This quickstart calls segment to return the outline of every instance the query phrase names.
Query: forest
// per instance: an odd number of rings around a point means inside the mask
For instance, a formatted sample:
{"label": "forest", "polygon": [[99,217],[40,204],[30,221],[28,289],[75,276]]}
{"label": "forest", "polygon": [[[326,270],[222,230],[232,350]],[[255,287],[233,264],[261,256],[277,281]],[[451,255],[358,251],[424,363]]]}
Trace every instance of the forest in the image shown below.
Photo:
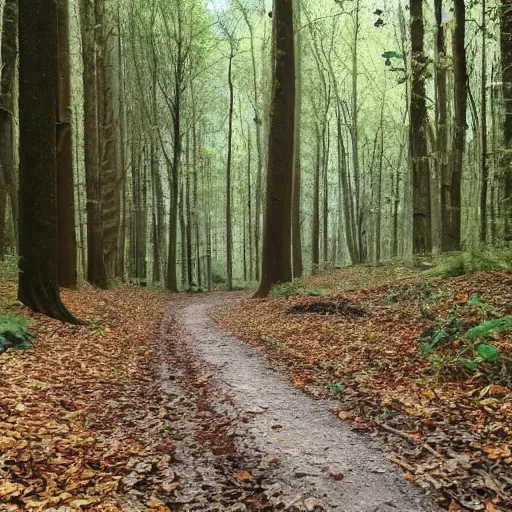
{"label": "forest", "polygon": [[[72,287],[81,279],[101,287],[118,282],[165,285],[168,290],[210,289],[220,283],[231,289],[260,281],[261,273],[271,105],[272,5],[263,1],[96,1],[93,6],[73,1],[59,3],[58,22],[45,37],[56,40],[50,57],[47,43],[41,59],[57,59],[57,169],[59,285]],[[290,209],[280,221],[289,226],[292,250],[286,279],[339,266],[412,259],[413,255],[506,246],[512,238],[511,211],[512,181],[508,155],[512,141],[510,73],[510,25],[506,2],[411,2],[388,1],[379,6],[360,0],[294,2],[295,86],[285,93],[295,103],[293,166],[283,183],[292,195]],[[18,197],[17,188],[23,181],[23,107],[27,116],[38,116],[43,104],[29,105],[22,87],[38,69],[28,60],[26,82],[17,67],[17,21],[16,1],[4,1],[2,39],[0,257],[23,254],[24,243],[23,203],[32,204],[34,188]],[[36,141],[29,138],[27,153],[38,160]],[[52,86],[40,81],[38,93]]]}
{"label": "forest", "polygon": [[0,384],[0,510],[186,511],[191,510],[385,511],[512,511],[512,13],[512,0],[17,0],[0,0]]}

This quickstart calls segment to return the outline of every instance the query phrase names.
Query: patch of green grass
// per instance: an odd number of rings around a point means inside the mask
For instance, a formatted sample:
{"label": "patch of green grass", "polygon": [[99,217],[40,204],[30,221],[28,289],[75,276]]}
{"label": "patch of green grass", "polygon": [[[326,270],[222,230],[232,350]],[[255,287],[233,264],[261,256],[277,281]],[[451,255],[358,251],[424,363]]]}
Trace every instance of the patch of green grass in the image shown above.
{"label": "patch of green grass", "polygon": [[4,261],[0,261],[0,277],[5,277],[11,279],[16,279],[18,275],[18,261],[17,257],[6,255]]}
{"label": "patch of green grass", "polygon": [[487,270],[512,270],[512,251],[508,250],[483,250],[479,251],[453,253],[439,257],[434,261],[435,267],[426,273],[430,276],[441,277],[452,277]]}

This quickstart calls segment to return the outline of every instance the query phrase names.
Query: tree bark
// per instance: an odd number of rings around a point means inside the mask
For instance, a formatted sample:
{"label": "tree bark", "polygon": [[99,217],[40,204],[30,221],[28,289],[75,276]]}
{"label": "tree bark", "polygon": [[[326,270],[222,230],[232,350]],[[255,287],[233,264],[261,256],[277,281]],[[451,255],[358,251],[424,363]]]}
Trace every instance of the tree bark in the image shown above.
{"label": "tree bark", "polygon": [[454,98],[454,127],[451,157],[451,165],[447,175],[442,184],[442,207],[444,215],[442,219],[442,246],[444,251],[456,251],[461,249],[461,182],[464,152],[466,139],[467,79],[465,45],[465,7],[464,0],[454,0],[454,7],[455,27],[453,37]]}
{"label": "tree bark", "polygon": [[58,66],[58,49],[57,4],[52,0],[35,0],[31,2],[21,2],[19,10],[19,110],[20,132],[20,184],[19,193],[20,215],[20,251],[18,299],[32,310],[62,321],[78,324],[78,320],[65,308],[60,298],[58,284],[58,263],[56,145],[55,129],[56,121]]}
{"label": "tree bark", "polygon": [[273,71],[272,98],[269,129],[268,166],[267,175],[267,193],[264,230],[262,267],[262,275],[259,288],[255,295],[257,297],[267,296],[273,284],[291,281],[292,277],[291,246],[291,220],[293,159],[295,92],[294,36],[293,29],[293,0],[275,0],[273,8]]}
{"label": "tree bark", "polygon": [[[0,198],[0,208],[4,208],[4,216],[8,201],[10,208],[13,230],[16,240],[18,231],[17,220],[18,216],[15,172],[14,165],[15,146],[14,141],[14,115],[15,111],[14,88],[16,68],[16,61],[18,50],[18,0],[6,0],[3,11],[1,39],[1,51],[2,63],[0,87],[0,184],[4,189],[3,200]],[[4,222],[0,236],[4,240],[9,226]]]}
{"label": "tree bark", "polygon": [[294,167],[293,180],[292,203],[292,242],[293,278],[298,278],[302,277],[303,271],[301,234],[301,217],[300,213],[301,207],[301,130],[302,108],[302,40],[301,33],[299,29],[301,25],[301,0],[294,0],[295,18],[295,72],[296,88],[294,142]]}
{"label": "tree bark", "polygon": [[95,33],[97,23],[94,3],[89,0],[81,0],[80,12],[81,16],[82,52],[84,69],[83,76],[84,98],[84,150],[86,183],[87,239],[87,280],[92,284],[101,288],[106,288],[108,284],[104,256],[104,248],[100,162],[97,80],[97,45]]}
{"label": "tree bark", "polygon": [[502,0],[500,16],[501,28],[500,34],[501,58],[503,90],[503,97],[505,108],[505,113],[503,133],[504,137],[503,143],[504,147],[502,162],[504,202],[504,218],[505,222],[504,231],[504,237],[506,242],[512,242],[512,0]]}
{"label": "tree bark", "polygon": [[96,12],[96,24],[95,31],[97,52],[97,83],[99,134],[99,147],[101,182],[103,245],[106,273],[109,278],[116,277],[116,263],[118,247],[120,224],[120,174],[117,159],[117,148],[118,144],[116,124],[118,115],[117,101],[119,92],[118,75],[116,71],[116,60],[118,56],[116,27],[113,12],[107,0],[95,0]]}
{"label": "tree bark", "polygon": [[480,240],[484,245],[487,241],[487,220],[488,214],[487,203],[489,172],[487,157],[488,147],[487,124],[487,50],[486,46],[487,42],[487,25],[486,14],[487,4],[486,0],[482,0],[482,20],[481,24],[482,40],[481,91],[481,173],[482,185],[480,195],[480,224],[481,228],[480,235]]}
{"label": "tree bark", "polygon": [[320,267],[320,253],[319,249],[320,235],[319,236],[320,228],[320,184],[321,162],[321,137],[318,122],[315,122],[315,131],[316,149],[314,177],[313,198],[312,229],[312,273],[318,272]]}
{"label": "tree bark", "polygon": [[57,151],[57,187],[59,264],[58,269],[58,284],[63,287],[74,288],[77,283],[77,250],[75,226],[73,157],[72,142],[70,78],[69,8],[68,0],[58,0],[57,4],[58,20],[58,73],[57,106],[56,141]]}
{"label": "tree bark", "polygon": [[424,52],[423,41],[424,33],[422,0],[410,0],[412,67],[412,76],[410,114],[410,127],[409,140],[412,163],[413,198],[413,251],[417,254],[431,253],[432,248],[431,221],[430,178],[426,129],[427,116],[424,72],[427,62]]}
{"label": "tree bark", "polygon": [[233,285],[233,267],[232,244],[232,224],[231,201],[231,183],[232,179],[231,174],[233,129],[234,91],[232,75],[233,57],[234,59],[233,47],[233,43],[230,39],[231,46],[228,67],[229,107],[228,114],[228,145],[227,152],[226,175],[226,243],[227,273],[227,287],[231,292]]}
{"label": "tree bark", "polygon": [[[435,0],[435,12],[437,29],[436,40],[436,65],[435,69],[436,73],[436,129],[437,127],[436,139],[437,161],[436,159],[437,170],[435,183],[437,187],[433,193],[438,197],[439,191],[439,179],[443,184],[447,181],[450,170],[448,163],[448,131],[447,88],[447,66],[445,29],[442,20],[442,0]],[[449,216],[448,204],[444,197],[443,191],[443,199],[439,198],[441,204],[440,213],[442,225]],[[438,234],[434,245],[441,243],[442,249],[442,231],[441,234],[441,241]]]}

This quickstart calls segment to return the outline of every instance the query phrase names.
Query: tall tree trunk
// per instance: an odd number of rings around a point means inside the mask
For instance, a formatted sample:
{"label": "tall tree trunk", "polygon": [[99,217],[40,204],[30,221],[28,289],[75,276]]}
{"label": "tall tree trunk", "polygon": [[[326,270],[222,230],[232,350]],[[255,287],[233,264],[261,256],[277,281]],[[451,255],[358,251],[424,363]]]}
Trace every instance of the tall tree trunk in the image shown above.
{"label": "tall tree trunk", "polygon": [[20,250],[18,299],[32,310],[63,321],[76,324],[80,322],[65,308],[60,298],[58,284],[58,261],[56,147],[55,129],[56,123],[58,67],[58,39],[57,4],[52,0],[35,0],[31,2],[20,2],[19,15],[19,110],[20,132],[20,186],[19,191],[20,213]]}
{"label": "tall tree trunk", "polygon": [[486,46],[487,42],[487,27],[486,12],[487,4],[486,0],[482,0],[482,19],[481,23],[482,41],[481,86],[481,177],[482,183],[480,195],[480,221],[481,229],[480,236],[481,242],[485,244],[487,241],[487,215],[488,217],[487,203],[489,172],[487,158],[488,147],[487,126],[487,50]]}
{"label": "tall tree trunk", "polygon": [[315,123],[316,145],[316,151],[314,177],[313,200],[312,232],[312,272],[314,273],[318,271],[320,266],[320,257],[319,246],[320,238],[319,234],[320,230],[320,184],[321,162],[321,137],[318,122]]}
{"label": "tall tree trunk", "polygon": [[[226,175],[226,247],[227,269],[227,284],[228,290],[232,290],[233,282],[232,244],[232,224],[231,201],[231,173],[232,151],[234,95],[234,90],[232,76],[232,66],[234,55],[232,46],[231,47],[228,66],[229,107],[228,116],[228,145],[227,152]],[[233,44],[230,40],[231,45]]]}
{"label": "tall tree trunk", "polygon": [[[2,64],[0,86],[0,186],[4,187],[3,199],[0,197],[0,208],[4,208],[4,217],[7,200],[10,206],[13,232],[16,240],[18,231],[17,220],[18,216],[17,209],[18,198],[16,192],[16,184],[14,164],[15,147],[14,142],[14,118],[15,108],[14,89],[16,69],[16,61],[18,50],[18,0],[6,0],[3,11],[1,38],[1,50]],[[4,240],[9,227],[5,222],[0,227],[0,237]]]}
{"label": "tall tree trunk", "polygon": [[186,137],[186,165],[185,188],[185,198],[186,220],[186,238],[187,260],[187,284],[189,289],[191,289],[193,285],[193,262],[194,254],[192,240],[192,227],[193,221],[192,217],[191,192],[191,188],[190,179],[191,175],[190,166],[190,134],[187,130]]}
{"label": "tall tree trunk", "polygon": [[118,74],[116,70],[116,61],[118,57],[116,25],[112,9],[107,0],[96,0],[96,45],[98,49],[97,76],[98,112],[99,126],[101,187],[102,195],[102,219],[104,243],[104,256],[107,275],[115,278],[120,224],[120,174],[117,159],[117,149],[118,145],[117,134],[118,109],[116,105],[119,94]]}
{"label": "tall tree trunk", "polygon": [[[448,163],[448,137],[447,90],[447,68],[446,45],[445,30],[442,18],[442,0],[435,0],[435,12],[437,29],[436,40],[436,65],[435,69],[436,73],[435,77],[436,81],[436,125],[437,131],[436,135],[437,165],[436,179],[432,184],[435,189],[433,192],[437,199],[439,192],[439,181],[442,183],[446,182],[450,171]],[[444,197],[440,200],[441,206],[440,210],[441,222],[448,217],[448,204]],[[437,239],[434,244],[436,246],[440,243],[442,249],[442,232],[441,234],[441,240]],[[432,206],[439,206],[437,200]]]}
{"label": "tall tree trunk", "polygon": [[500,39],[503,91],[503,97],[505,108],[504,127],[503,131],[504,139],[503,143],[504,147],[504,154],[502,162],[504,201],[504,216],[505,224],[504,237],[506,242],[512,242],[512,0],[502,0],[501,5],[500,19],[501,23],[501,35]]}
{"label": "tall tree trunk", "polygon": [[291,281],[292,277],[291,244],[291,221],[293,157],[295,91],[294,35],[293,30],[293,0],[275,0],[273,8],[273,70],[272,97],[269,130],[268,165],[267,176],[267,193],[265,217],[262,266],[262,276],[259,288],[255,296],[262,297],[267,296],[273,284]]}
{"label": "tall tree trunk", "polygon": [[323,196],[323,207],[322,218],[323,224],[322,235],[322,246],[323,250],[322,257],[322,263],[324,269],[326,267],[328,260],[329,223],[328,225],[329,217],[328,175],[330,144],[329,145],[330,136],[329,121],[325,115],[325,123],[323,128],[322,141],[322,174]]}
{"label": "tall tree trunk", "polygon": [[84,70],[83,75],[84,99],[84,150],[86,182],[87,236],[87,279],[91,284],[103,288],[108,287],[104,256],[104,246],[102,212],[102,201],[100,163],[97,81],[97,46],[95,32],[97,23],[94,4],[88,0],[81,0],[80,12],[81,16],[82,50]]}
{"label": "tall tree trunk", "polygon": [[125,69],[126,65],[123,48],[123,40],[121,30],[120,12],[118,10],[117,19],[118,30],[117,59],[117,66],[119,90],[117,138],[118,164],[120,175],[121,186],[120,201],[120,222],[117,265],[116,275],[120,277],[123,282],[125,278],[125,259],[127,214],[126,201],[127,203],[126,190],[126,176],[127,172],[126,161],[126,154],[127,146],[125,137],[126,131],[126,107],[125,102],[126,90]]}
{"label": "tall tree trunk", "polygon": [[57,172],[58,239],[59,254],[58,261],[58,281],[60,286],[74,288],[77,283],[77,251],[75,225],[74,190],[72,135],[71,121],[70,66],[69,17],[69,9],[68,0],[58,0],[57,4],[58,18],[58,75],[57,108],[56,142],[57,152],[56,158]]}
{"label": "tall tree trunk", "polygon": [[413,252],[419,254],[430,253],[432,249],[430,185],[430,178],[426,129],[427,119],[424,70],[428,62],[424,53],[423,40],[424,33],[422,0],[410,0],[412,67],[412,76],[410,114],[410,130],[409,139],[412,164],[413,198]]}
{"label": "tall tree trunk", "polygon": [[352,121],[351,128],[352,158],[355,190],[355,203],[358,256],[358,262],[363,262],[366,258],[364,247],[362,228],[364,219],[361,189],[361,181],[359,163],[359,133],[358,100],[358,47],[360,28],[360,0],[357,0],[356,5],[354,23],[354,31],[352,51]]}
{"label": "tall tree trunk", "polygon": [[442,229],[442,245],[444,251],[455,251],[461,249],[461,182],[464,152],[466,139],[467,79],[465,45],[465,7],[464,0],[454,0],[455,27],[453,37],[454,98],[454,127],[450,170],[442,185],[442,200],[443,208]]}
{"label": "tall tree trunk", "polygon": [[295,70],[296,90],[295,113],[294,150],[294,166],[293,181],[292,204],[292,242],[293,278],[300,278],[303,273],[300,211],[301,209],[301,134],[302,108],[302,38],[300,29],[301,23],[301,0],[294,0],[295,18]]}

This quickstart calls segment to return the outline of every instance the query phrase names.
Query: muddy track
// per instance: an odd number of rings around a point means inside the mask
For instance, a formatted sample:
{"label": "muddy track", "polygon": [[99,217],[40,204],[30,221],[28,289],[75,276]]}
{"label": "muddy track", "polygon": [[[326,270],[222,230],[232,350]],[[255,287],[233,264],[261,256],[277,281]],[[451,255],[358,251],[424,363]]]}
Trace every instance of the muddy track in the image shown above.
{"label": "muddy track", "polygon": [[326,400],[315,400],[292,386],[285,377],[262,356],[240,340],[219,330],[210,314],[215,308],[241,297],[236,294],[210,294],[179,299],[170,304],[162,325],[158,353],[160,382],[171,402],[169,422],[176,448],[173,466],[181,485],[167,504],[171,510],[312,510],[355,512],[419,512],[436,510],[431,499],[418,488],[403,479],[399,470],[386,459],[383,445],[377,438],[354,433],[348,425],[341,422],[328,410],[333,404]]}

